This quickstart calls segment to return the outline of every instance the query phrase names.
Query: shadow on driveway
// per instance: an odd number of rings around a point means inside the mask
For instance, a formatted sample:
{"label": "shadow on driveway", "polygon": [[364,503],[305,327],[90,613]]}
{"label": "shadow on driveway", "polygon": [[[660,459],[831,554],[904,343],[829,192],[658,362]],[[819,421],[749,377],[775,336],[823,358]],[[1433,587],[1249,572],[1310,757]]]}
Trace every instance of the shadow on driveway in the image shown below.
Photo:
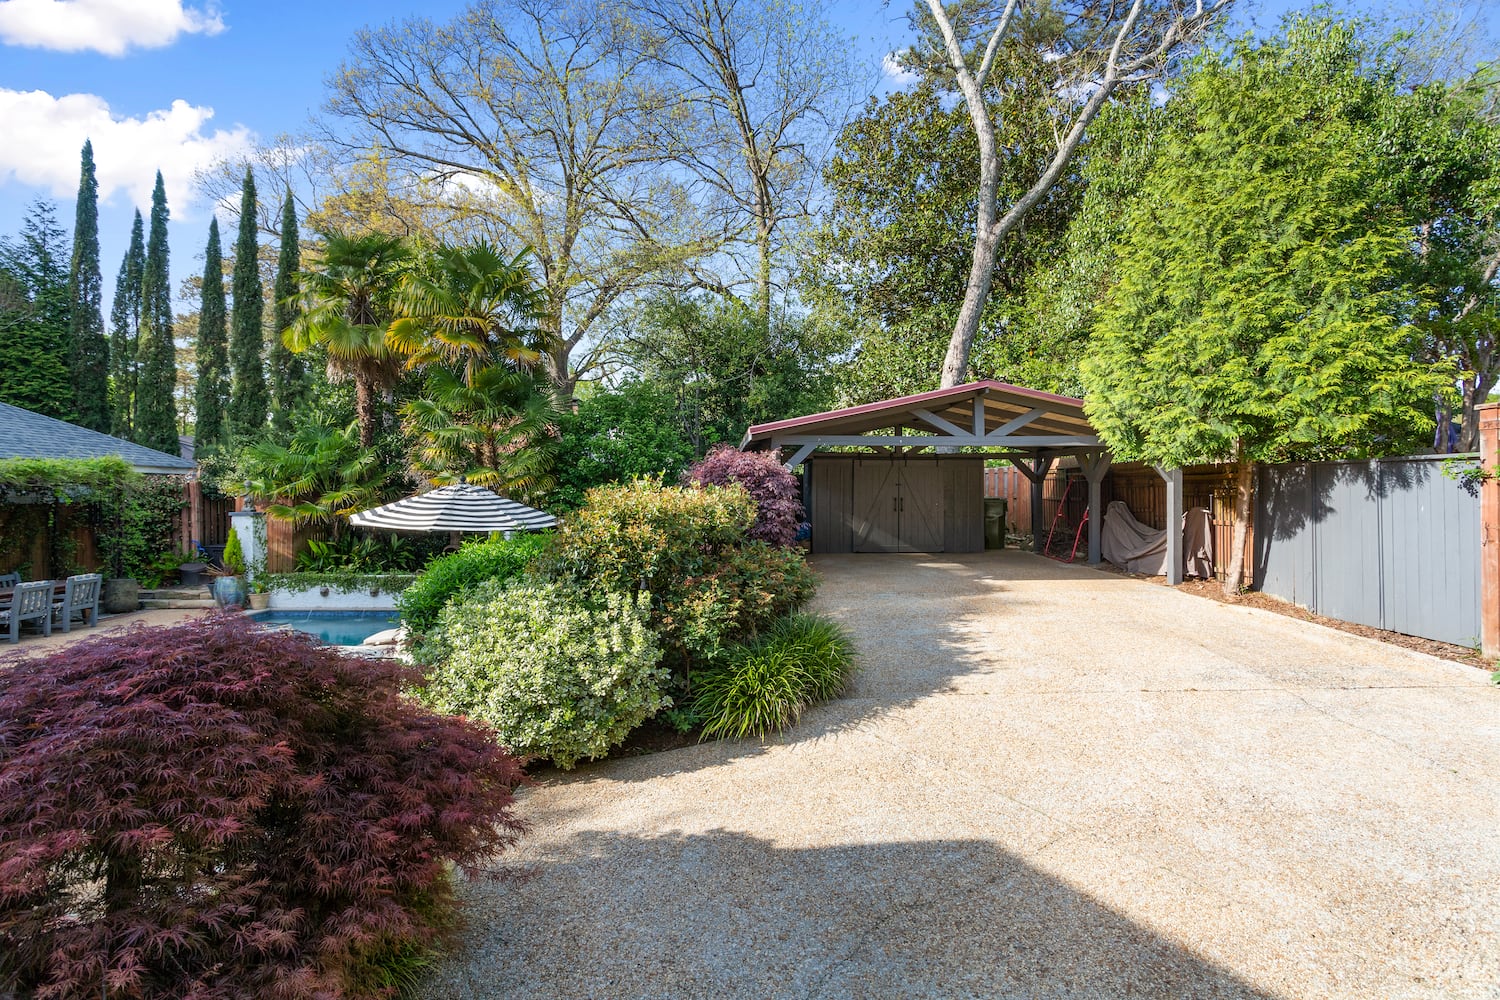
{"label": "shadow on driveway", "polygon": [[892,998],[927,997],[1123,998],[1270,998],[1232,974],[996,846],[972,839],[881,843],[799,849],[732,832],[646,837],[588,830],[555,845],[519,883],[468,886],[470,929],[464,956],[449,963],[426,993],[430,997]]}

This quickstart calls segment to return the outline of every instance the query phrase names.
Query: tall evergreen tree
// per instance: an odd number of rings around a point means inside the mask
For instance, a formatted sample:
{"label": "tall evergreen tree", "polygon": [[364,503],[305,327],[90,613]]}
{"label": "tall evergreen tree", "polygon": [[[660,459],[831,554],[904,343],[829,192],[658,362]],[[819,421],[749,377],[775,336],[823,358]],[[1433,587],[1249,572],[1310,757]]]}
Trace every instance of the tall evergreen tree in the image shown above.
{"label": "tall evergreen tree", "polygon": [[111,330],[109,352],[111,386],[110,391],[112,418],[110,434],[128,439],[132,433],[134,400],[137,376],[138,337],[142,303],[142,283],[145,264],[144,222],[138,209],[135,213],[129,246],[118,271],[110,319]]}
{"label": "tall evergreen tree", "polygon": [[247,166],[242,191],[241,210],[233,273],[233,306],[230,351],[232,382],[228,414],[229,430],[233,436],[253,436],[263,429],[266,421],[267,405],[263,355],[263,286],[260,278],[258,257],[256,192],[252,169]]}
{"label": "tall evergreen tree", "polygon": [[29,208],[18,243],[0,242],[0,401],[66,420],[73,419],[73,397],[69,369],[68,279],[65,234],[56,221],[55,209],[50,203],[38,201]]}
{"label": "tall evergreen tree", "polygon": [[228,365],[225,298],[219,229],[215,218],[210,225],[203,276],[196,352],[195,423],[195,449],[200,456],[215,446],[225,443],[227,436],[224,407],[228,380]]}
{"label": "tall evergreen tree", "polygon": [[98,222],[98,188],[91,142],[87,140],[82,148],[80,178],[76,204],[73,249],[69,273],[70,363],[73,385],[76,422],[90,429],[106,432],[110,429],[111,417],[108,395],[108,343],[104,334],[102,312],[102,279],[99,257]]}
{"label": "tall evergreen tree", "polygon": [[173,337],[167,226],[169,214],[162,177],[158,170],[153,194],[142,286],[142,310],[138,342],[139,374],[135,399],[133,439],[138,443],[171,455],[180,451],[174,401],[176,370],[175,346]]}
{"label": "tall evergreen tree", "polygon": [[285,345],[282,335],[300,315],[298,274],[300,267],[300,238],[295,204],[289,186],[285,191],[280,231],[280,247],[273,291],[273,327],[269,349],[272,401],[271,423],[279,431],[290,431],[292,414],[305,405],[310,394],[307,369],[301,354],[290,351]]}

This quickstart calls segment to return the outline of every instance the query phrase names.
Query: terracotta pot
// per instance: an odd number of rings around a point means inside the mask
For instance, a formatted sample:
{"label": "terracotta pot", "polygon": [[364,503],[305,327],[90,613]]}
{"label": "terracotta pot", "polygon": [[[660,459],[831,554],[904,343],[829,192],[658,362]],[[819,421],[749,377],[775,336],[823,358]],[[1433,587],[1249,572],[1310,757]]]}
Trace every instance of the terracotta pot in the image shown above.
{"label": "terracotta pot", "polygon": [[249,606],[251,610],[264,610],[269,607],[270,593],[249,593],[248,598]]}

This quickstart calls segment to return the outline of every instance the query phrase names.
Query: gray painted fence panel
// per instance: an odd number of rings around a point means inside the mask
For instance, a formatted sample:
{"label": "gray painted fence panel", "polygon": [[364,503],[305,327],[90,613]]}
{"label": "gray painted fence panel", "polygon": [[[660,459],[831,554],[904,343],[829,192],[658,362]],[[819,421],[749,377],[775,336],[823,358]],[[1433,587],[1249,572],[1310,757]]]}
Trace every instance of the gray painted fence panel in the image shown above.
{"label": "gray painted fence panel", "polygon": [[1441,457],[1416,457],[1365,462],[1336,462],[1262,467],[1259,476],[1255,533],[1255,578],[1258,589],[1329,617],[1463,645],[1473,645],[1479,632],[1479,503],[1442,474]]}

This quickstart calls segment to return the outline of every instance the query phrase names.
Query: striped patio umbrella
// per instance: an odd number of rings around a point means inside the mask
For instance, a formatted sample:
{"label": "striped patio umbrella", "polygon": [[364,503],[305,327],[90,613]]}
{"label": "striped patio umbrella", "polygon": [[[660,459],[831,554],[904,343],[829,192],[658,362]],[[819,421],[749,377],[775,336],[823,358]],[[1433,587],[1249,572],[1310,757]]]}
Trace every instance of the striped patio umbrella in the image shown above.
{"label": "striped patio umbrella", "polygon": [[554,516],[498,495],[488,489],[465,483],[443,487],[351,515],[350,523],[359,527],[409,533],[509,532],[537,530],[556,526]]}

